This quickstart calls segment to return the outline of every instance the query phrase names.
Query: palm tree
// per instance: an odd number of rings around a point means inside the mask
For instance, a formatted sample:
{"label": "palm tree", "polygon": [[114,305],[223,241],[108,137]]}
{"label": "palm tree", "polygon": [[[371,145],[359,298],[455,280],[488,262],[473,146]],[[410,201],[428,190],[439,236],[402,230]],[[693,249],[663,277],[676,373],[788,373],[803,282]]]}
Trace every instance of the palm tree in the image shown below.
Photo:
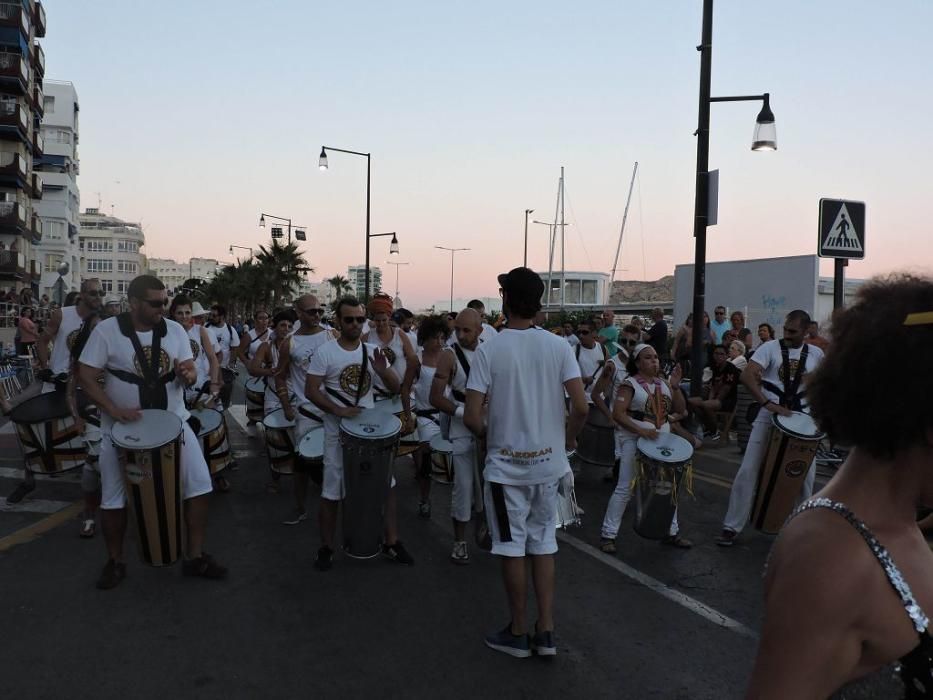
{"label": "palm tree", "polygon": [[282,244],[274,238],[268,247],[260,245],[259,252],[256,256],[255,263],[260,272],[261,289],[271,290],[273,301],[273,307],[277,308],[284,297],[291,295],[293,289],[297,288],[303,280],[305,275],[315,271],[309,265],[303,254],[299,252],[297,243]]}
{"label": "palm tree", "polygon": [[332,305],[336,311],[336,305],[343,296],[352,292],[353,288],[348,279],[338,274],[333,277],[324,280],[324,282],[334,288],[335,294],[335,299]]}

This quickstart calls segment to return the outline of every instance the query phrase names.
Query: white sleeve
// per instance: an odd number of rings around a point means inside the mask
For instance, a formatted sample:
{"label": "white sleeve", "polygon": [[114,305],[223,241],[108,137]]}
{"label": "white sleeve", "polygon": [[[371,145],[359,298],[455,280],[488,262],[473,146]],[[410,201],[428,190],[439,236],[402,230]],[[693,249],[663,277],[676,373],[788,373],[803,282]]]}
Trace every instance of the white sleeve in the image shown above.
{"label": "white sleeve", "polygon": [[235,347],[239,346],[240,342],[240,337],[238,333],[234,327],[230,326],[230,330],[232,335],[231,338],[231,347]]}
{"label": "white sleeve", "polygon": [[308,375],[313,375],[319,377],[325,377],[327,372],[327,366],[326,357],[328,344],[324,344],[311,357],[306,371]]}
{"label": "white sleeve", "polygon": [[581,373],[579,364],[576,360],[575,351],[566,343],[562,341],[560,351],[562,355],[561,378],[561,384],[565,383],[570,380],[576,378],[581,378]]}
{"label": "white sleeve", "polygon": [[177,360],[180,362],[193,359],[193,355],[190,342],[187,334],[181,326],[177,325],[171,327],[173,340],[177,346]]}
{"label": "white sleeve", "polygon": [[80,356],[79,361],[83,364],[96,368],[101,369],[105,368],[109,354],[109,348],[107,342],[106,335],[101,329],[102,324],[95,327],[90,334]]}
{"label": "white sleeve", "polygon": [[773,354],[772,348],[778,346],[777,341],[769,341],[758,347],[750,360],[767,370],[771,363]]}
{"label": "white sleeve", "polygon": [[477,391],[487,395],[490,385],[490,372],[488,355],[486,351],[488,346],[484,345],[480,345],[479,349],[474,354],[469,377],[466,385],[467,390]]}

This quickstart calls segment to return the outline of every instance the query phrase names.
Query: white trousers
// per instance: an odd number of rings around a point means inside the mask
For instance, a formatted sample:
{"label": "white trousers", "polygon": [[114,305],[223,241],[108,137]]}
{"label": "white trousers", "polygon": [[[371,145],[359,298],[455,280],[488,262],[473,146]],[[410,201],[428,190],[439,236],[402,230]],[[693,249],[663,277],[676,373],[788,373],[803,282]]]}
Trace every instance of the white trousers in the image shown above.
{"label": "white trousers", "polygon": [[[454,477],[451,496],[451,517],[458,522],[464,523],[471,521],[477,477],[475,448],[475,438],[470,436],[452,438],[453,451]],[[483,510],[479,506],[478,511]]]}
{"label": "white trousers", "polygon": [[[762,407],[754,421],[742,463],[733,481],[728,508],[723,524],[723,528],[737,533],[741,532],[749,519],[754,500],[759,473],[766,453],[772,429],[771,413]],[[803,485],[800,500],[808,499],[812,494],[815,475],[814,460],[810,465]]]}

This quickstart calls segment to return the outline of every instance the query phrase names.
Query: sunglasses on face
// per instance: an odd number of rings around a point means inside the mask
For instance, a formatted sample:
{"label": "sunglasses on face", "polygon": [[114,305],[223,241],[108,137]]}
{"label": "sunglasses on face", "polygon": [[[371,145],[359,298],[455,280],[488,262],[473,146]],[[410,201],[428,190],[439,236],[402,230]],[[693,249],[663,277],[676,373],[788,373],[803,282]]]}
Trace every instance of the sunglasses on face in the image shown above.
{"label": "sunglasses on face", "polygon": [[355,323],[361,325],[366,322],[366,316],[342,316],[342,323],[347,324]]}
{"label": "sunglasses on face", "polygon": [[722,311],[716,311],[715,314],[717,316],[724,316],[726,312]]}
{"label": "sunglasses on face", "polygon": [[324,309],[315,307],[311,308],[299,309],[300,312],[305,314],[312,315],[316,314],[320,315],[324,313]]}
{"label": "sunglasses on face", "polygon": [[86,296],[93,297],[103,297],[107,294],[102,290],[91,290],[84,293]]}
{"label": "sunglasses on face", "polygon": [[154,309],[162,309],[168,305],[168,300],[142,300],[147,304]]}
{"label": "sunglasses on face", "polygon": [[620,344],[627,347],[633,347],[637,345],[639,341],[628,339],[624,339],[620,341]]}

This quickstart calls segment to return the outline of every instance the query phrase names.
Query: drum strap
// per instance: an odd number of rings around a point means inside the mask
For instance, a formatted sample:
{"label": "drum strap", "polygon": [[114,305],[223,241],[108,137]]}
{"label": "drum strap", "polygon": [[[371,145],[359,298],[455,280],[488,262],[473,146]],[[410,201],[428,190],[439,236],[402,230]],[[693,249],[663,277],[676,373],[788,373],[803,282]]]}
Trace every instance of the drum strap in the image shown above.
{"label": "drum strap", "polygon": [[808,345],[804,344],[801,351],[796,370],[793,376],[790,375],[790,368],[789,351],[783,338],[780,342],[782,358],[782,372],[785,379],[785,386],[783,390],[771,382],[762,380],[762,386],[778,396],[780,405],[796,410],[800,409],[805,392],[798,392],[805,369],[806,361],[808,354]]}
{"label": "drum strap", "polygon": [[303,405],[298,407],[298,411],[304,416],[313,420],[319,423],[323,423],[323,418],[319,416],[312,411],[307,407],[307,403]]}
{"label": "drum strap", "polygon": [[355,402],[352,403],[342,395],[329,387],[325,389],[328,393],[346,406],[357,406],[362,396],[362,388],[365,383],[368,364],[368,352],[367,354],[365,343],[361,342],[362,356],[360,377],[357,386]]}
{"label": "drum strap", "polygon": [[[466,378],[468,379],[470,374],[470,365],[459,343],[454,343],[452,347],[460,365],[463,369]],[[465,403],[466,397],[464,393],[452,388],[452,394],[455,400],[461,403]]]}
{"label": "drum strap", "polygon": [[140,407],[144,409],[155,408],[166,410],[168,403],[166,385],[176,378],[174,368],[160,377],[161,339],[167,332],[167,325],[164,319],[152,329],[153,336],[150,357],[147,358],[134,327],[129,313],[123,313],[117,316],[118,325],[122,334],[129,338],[133,346],[142,376],[120,370],[108,368],[108,372],[122,381],[136,385],[139,391]]}
{"label": "drum strap", "polygon": [[418,417],[426,418],[430,419],[439,424],[437,417],[439,413],[438,409],[424,409],[414,411],[415,415]]}
{"label": "drum strap", "polygon": [[71,354],[72,362],[77,362],[89,337],[91,332],[95,326],[99,317],[97,313],[92,313],[83,321],[78,334],[72,347]]}

